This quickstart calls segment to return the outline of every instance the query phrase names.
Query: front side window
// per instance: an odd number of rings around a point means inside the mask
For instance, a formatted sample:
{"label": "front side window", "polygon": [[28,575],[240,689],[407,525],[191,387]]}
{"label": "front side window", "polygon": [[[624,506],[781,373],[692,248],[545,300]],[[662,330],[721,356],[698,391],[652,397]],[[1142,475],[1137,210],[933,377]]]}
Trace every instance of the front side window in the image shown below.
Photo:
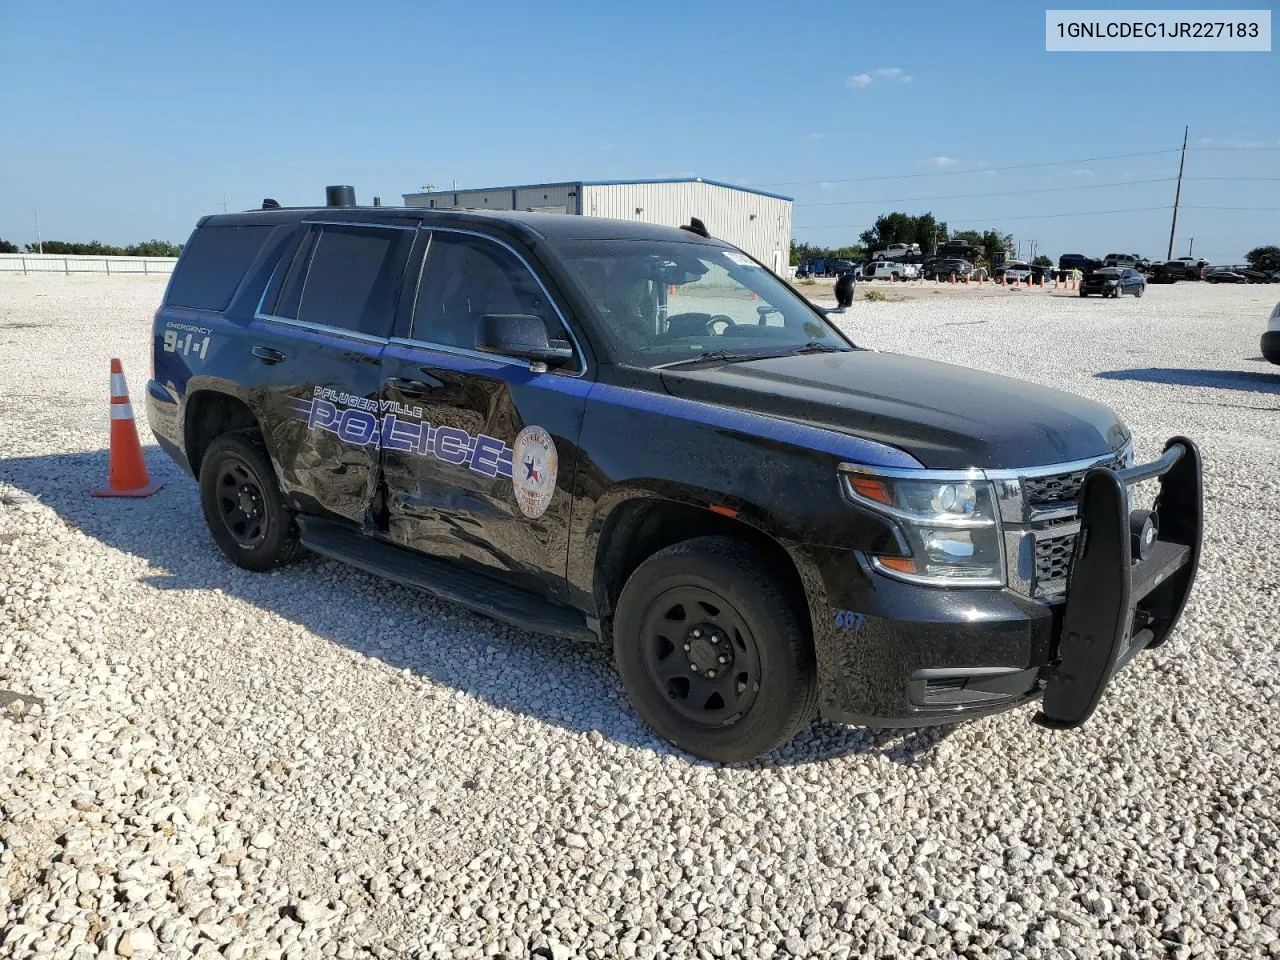
{"label": "front side window", "polygon": [[384,338],[390,335],[405,261],[412,238],[410,231],[387,228],[338,225],[318,225],[310,228],[291,264],[273,312],[275,316]]}
{"label": "front side window", "polygon": [[416,340],[474,350],[482,316],[489,314],[519,314],[536,316],[544,320],[550,340],[570,340],[559,315],[530,270],[510,251],[498,243],[481,236],[434,230],[425,255],[410,335]]}
{"label": "front side window", "polygon": [[586,296],[620,360],[628,364],[650,367],[701,359],[705,355],[759,358],[809,351],[854,349],[848,341],[782,281],[740,252],[714,244],[636,240],[564,241],[555,245]]}

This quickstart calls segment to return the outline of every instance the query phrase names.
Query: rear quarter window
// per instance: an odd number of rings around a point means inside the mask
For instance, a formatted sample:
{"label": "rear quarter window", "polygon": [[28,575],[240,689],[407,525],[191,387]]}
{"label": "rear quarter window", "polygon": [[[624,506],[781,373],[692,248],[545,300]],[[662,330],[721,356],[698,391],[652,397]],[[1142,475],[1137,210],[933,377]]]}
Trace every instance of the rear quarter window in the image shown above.
{"label": "rear quarter window", "polygon": [[248,269],[262,249],[273,228],[268,225],[244,226],[206,226],[198,229],[188,243],[168,288],[165,305],[215,311],[225,310]]}

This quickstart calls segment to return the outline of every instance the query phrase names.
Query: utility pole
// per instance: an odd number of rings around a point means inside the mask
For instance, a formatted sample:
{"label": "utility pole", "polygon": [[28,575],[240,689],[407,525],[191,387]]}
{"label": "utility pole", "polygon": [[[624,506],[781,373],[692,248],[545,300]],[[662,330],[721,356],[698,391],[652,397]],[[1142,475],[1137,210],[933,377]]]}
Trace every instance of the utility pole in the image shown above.
{"label": "utility pole", "polygon": [[1189,125],[1184,127],[1184,140],[1182,148],[1174,205],[1166,260],[1171,260],[1173,250],[1180,199],[1180,191],[1184,167]]}
{"label": "utility pole", "polygon": [[39,254],[43,255],[43,250],[42,241],[38,217],[38,210],[33,209],[33,213],[35,220],[35,227],[37,235],[37,245]]}
{"label": "utility pole", "polygon": [[1191,257],[1193,249],[1194,243],[1194,237],[1192,237],[1189,242],[1188,253],[1188,257]]}
{"label": "utility pole", "polygon": [[227,198],[225,192],[221,202],[222,212],[225,214],[227,211]]}

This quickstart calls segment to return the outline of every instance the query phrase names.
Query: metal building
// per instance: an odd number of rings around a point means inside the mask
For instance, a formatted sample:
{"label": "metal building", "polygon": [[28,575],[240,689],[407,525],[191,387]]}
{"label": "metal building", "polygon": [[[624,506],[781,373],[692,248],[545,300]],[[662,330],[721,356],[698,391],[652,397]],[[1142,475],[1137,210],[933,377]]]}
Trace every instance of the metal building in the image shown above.
{"label": "metal building", "polygon": [[503,210],[524,210],[623,219],[675,226],[689,223],[691,216],[700,218],[713,236],[733,243],[781,275],[785,275],[791,236],[792,198],[759,190],[700,178],[616,181],[585,181],[403,194],[405,206],[436,208],[473,208]]}

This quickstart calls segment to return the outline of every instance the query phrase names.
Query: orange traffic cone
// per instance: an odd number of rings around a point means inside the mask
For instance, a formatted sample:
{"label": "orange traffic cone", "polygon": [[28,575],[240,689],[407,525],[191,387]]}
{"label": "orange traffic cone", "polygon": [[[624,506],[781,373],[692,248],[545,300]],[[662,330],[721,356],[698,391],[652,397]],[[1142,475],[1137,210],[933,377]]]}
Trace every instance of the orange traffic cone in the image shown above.
{"label": "orange traffic cone", "polygon": [[93,496],[108,497],[147,497],[159,490],[164,482],[151,479],[144,460],[120,359],[112,358],[111,363],[111,421],[108,483],[106,488],[93,491]]}

